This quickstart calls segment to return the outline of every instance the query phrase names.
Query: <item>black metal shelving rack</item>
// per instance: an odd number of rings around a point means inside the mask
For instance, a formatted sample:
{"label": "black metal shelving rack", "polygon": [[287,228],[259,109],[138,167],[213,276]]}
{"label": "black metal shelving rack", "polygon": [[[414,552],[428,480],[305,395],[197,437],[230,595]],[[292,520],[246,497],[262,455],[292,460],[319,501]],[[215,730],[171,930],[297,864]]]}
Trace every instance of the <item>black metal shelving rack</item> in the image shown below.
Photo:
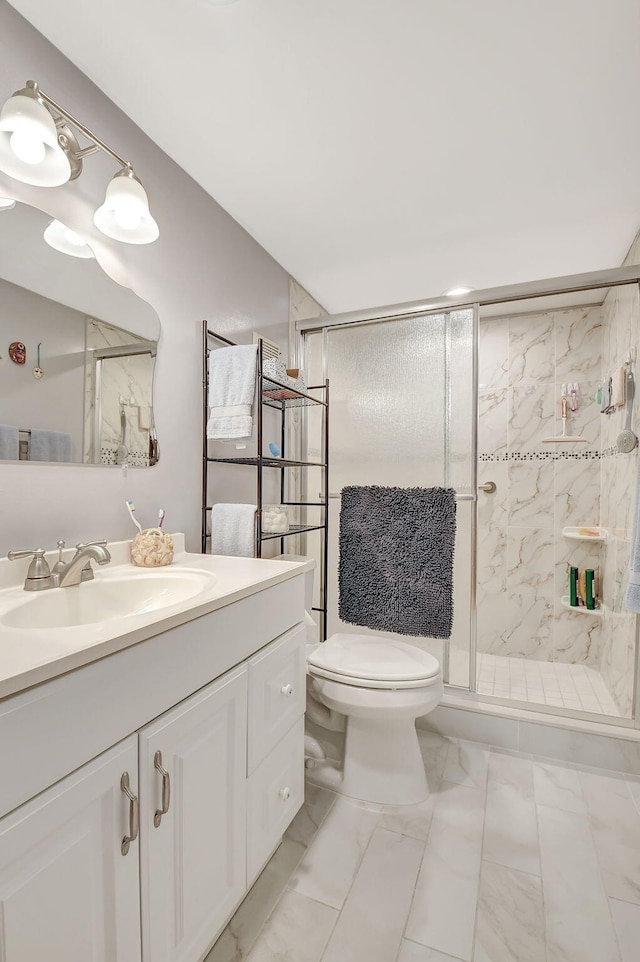
{"label": "black metal shelving rack", "polygon": [[[326,639],[327,629],[328,536],[329,486],[328,479],[329,457],[329,381],[309,387],[304,393],[263,375],[263,343],[258,344],[258,383],[261,387],[260,401],[257,405],[257,452],[256,456],[223,458],[209,456],[206,428],[209,407],[208,400],[209,387],[208,358],[214,342],[220,347],[236,346],[235,342],[209,329],[206,319],[202,323],[203,445],[202,468],[202,553],[206,553],[210,536],[207,532],[207,520],[213,506],[207,503],[210,464],[250,465],[256,468],[256,493],[257,517],[255,555],[262,558],[262,546],[264,542],[277,539],[281,540],[281,554],[285,549],[285,538],[317,530],[322,532],[322,556],[319,568],[321,606],[313,609],[322,615],[321,638]],[[287,432],[286,415],[290,409],[320,405],[323,409],[323,438],[324,448],[321,462],[287,459]],[[287,533],[266,533],[262,532],[263,474],[264,469],[280,470],[280,492],[282,504],[302,508],[322,508],[322,524],[291,524]],[[285,470],[294,467],[316,467],[324,471],[323,498],[315,502],[285,500],[286,486]],[[264,406],[280,411],[281,458],[263,455],[263,416]],[[323,392],[321,398],[311,395],[311,391]]]}

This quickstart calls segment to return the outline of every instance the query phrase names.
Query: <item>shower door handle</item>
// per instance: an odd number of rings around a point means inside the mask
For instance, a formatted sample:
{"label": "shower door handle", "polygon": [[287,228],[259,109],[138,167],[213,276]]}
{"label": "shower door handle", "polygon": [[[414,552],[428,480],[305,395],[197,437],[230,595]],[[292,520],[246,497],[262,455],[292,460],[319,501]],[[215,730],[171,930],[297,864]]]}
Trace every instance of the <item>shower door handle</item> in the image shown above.
{"label": "shower door handle", "polygon": [[492,494],[496,492],[497,488],[496,483],[492,481],[489,481],[478,485],[478,489],[488,494]]}

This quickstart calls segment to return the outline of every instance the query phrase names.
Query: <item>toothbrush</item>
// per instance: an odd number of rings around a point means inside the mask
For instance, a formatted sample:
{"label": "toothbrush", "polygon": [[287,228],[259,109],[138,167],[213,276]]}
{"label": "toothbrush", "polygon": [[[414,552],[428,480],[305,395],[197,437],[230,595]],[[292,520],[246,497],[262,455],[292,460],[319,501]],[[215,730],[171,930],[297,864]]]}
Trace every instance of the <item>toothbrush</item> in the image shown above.
{"label": "toothbrush", "polygon": [[164,521],[165,515],[165,510],[162,508],[160,508],[158,514],[158,519],[157,526],[160,530],[161,529]]}
{"label": "toothbrush", "polygon": [[142,526],[138,521],[135,516],[135,504],[130,499],[125,502],[130,516],[132,521],[137,527],[140,533],[142,531]]}
{"label": "toothbrush", "polygon": [[577,410],[577,399],[578,385],[576,381],[570,386],[571,402],[571,411],[574,412]]}

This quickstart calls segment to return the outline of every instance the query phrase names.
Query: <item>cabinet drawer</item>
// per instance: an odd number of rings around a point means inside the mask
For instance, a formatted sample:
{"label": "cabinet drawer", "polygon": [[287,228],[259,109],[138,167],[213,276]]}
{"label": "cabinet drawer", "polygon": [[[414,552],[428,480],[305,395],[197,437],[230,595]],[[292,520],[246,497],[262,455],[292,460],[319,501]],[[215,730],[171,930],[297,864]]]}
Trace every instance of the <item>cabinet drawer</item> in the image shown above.
{"label": "cabinet drawer", "polygon": [[247,774],[251,774],[302,714],[305,710],[306,682],[305,628],[299,624],[249,660],[249,698]]}
{"label": "cabinet drawer", "polygon": [[304,800],[304,718],[300,717],[291,729],[250,777],[247,784],[247,886],[251,885],[275,848]]}

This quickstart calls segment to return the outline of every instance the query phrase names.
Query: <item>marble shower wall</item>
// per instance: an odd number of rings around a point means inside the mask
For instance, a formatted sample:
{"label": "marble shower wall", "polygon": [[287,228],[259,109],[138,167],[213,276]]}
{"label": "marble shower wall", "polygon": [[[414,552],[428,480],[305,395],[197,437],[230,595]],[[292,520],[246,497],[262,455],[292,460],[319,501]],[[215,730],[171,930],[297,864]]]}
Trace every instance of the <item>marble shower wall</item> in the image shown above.
{"label": "marble shower wall", "polygon": [[94,424],[96,384],[96,369],[92,349],[142,343],[144,339],[100,320],[86,317],[85,402],[84,413],[84,462],[91,463],[116,464],[118,447],[121,439],[121,400],[123,401],[126,420],[126,446],[128,450],[128,463],[137,466],[149,466],[149,428],[142,425],[149,422],[152,409],[152,389],[155,358],[145,354],[104,359],[102,363],[100,451],[96,452],[96,442]]}
{"label": "marble shower wall", "polygon": [[[481,319],[479,366],[479,481],[495,480],[498,491],[492,495],[480,493],[478,509],[478,651],[541,660],[601,665],[602,631],[600,620],[568,611],[561,606],[561,596],[566,593],[566,569],[568,561],[581,567],[598,567],[602,547],[569,541],[561,535],[563,526],[598,524],[600,517],[600,479],[601,417],[594,396],[602,376],[602,322],[600,306]],[[560,401],[562,383],[579,383],[578,410],[569,414],[567,434],[587,437],[587,444],[545,444],[542,439],[561,434]]]}
{"label": "marble shower wall", "polygon": [[[608,531],[608,537],[603,549],[603,581],[606,604],[602,629],[601,673],[623,716],[631,716],[635,670],[635,615],[627,610],[624,603],[626,588],[638,468],[638,448],[630,454],[617,453],[616,438],[625,425],[626,415],[623,409],[603,418],[601,523]],[[611,290],[603,302],[603,366],[605,374],[621,367],[631,358],[637,358],[640,335],[640,301],[636,284]],[[631,427],[637,434],[640,430],[640,413],[636,400]],[[633,369],[638,380],[637,362]]]}

